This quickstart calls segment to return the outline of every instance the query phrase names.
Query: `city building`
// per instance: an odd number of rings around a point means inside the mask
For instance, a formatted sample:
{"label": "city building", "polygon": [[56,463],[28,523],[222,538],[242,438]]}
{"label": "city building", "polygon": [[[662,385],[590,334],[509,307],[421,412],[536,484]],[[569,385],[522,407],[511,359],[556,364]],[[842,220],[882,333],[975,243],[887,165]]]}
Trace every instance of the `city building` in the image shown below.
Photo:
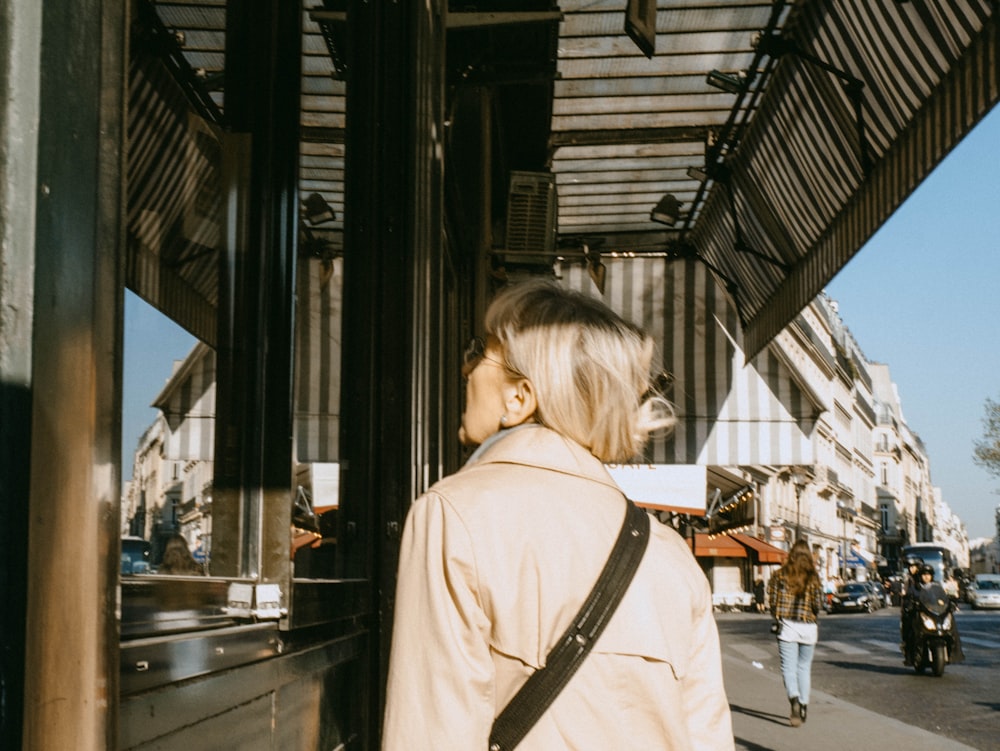
{"label": "city building", "polygon": [[175,363],[174,371],[152,403],[161,412],[142,436],[135,450],[131,480],[125,483],[122,508],[123,533],[144,538],[151,543],[151,560],[154,566],[160,559],[165,541],[174,534],[182,535],[196,559],[206,564],[210,561],[212,522],[212,467],[215,425],[215,355],[211,348],[199,342],[184,360]]}

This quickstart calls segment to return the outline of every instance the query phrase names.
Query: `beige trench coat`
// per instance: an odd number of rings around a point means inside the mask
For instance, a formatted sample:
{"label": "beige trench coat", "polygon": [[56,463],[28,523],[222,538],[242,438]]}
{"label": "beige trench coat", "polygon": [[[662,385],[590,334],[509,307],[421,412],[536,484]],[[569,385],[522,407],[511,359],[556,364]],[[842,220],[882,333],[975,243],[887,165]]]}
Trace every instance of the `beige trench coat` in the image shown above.
{"label": "beige trench coat", "polygon": [[[624,498],[599,460],[577,444],[537,425],[510,431],[459,472],[437,483],[411,507],[402,538],[382,748],[388,750],[485,751],[492,722],[530,673],[542,666],[546,655],[576,613],[601,570],[624,519]],[[522,751],[661,749],[720,751],[734,748],[731,719],[723,684],[719,644],[708,583],[681,536],[653,519],[650,545],[629,589],[605,631],[576,674],[518,748]]]}

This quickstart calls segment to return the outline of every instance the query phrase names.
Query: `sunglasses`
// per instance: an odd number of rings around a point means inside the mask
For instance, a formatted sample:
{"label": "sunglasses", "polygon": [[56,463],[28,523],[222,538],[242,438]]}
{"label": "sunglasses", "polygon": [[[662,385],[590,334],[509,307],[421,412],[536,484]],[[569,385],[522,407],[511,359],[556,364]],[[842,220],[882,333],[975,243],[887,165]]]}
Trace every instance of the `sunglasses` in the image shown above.
{"label": "sunglasses", "polygon": [[673,378],[668,372],[661,372],[652,379],[649,389],[642,395],[640,402],[644,402],[656,396],[660,397],[664,397],[671,387],[673,383]]}
{"label": "sunglasses", "polygon": [[500,367],[505,367],[503,363],[486,355],[486,343],[483,337],[475,336],[470,339],[465,348],[463,353],[462,376],[467,379],[471,373],[481,362],[485,360],[494,364]]}

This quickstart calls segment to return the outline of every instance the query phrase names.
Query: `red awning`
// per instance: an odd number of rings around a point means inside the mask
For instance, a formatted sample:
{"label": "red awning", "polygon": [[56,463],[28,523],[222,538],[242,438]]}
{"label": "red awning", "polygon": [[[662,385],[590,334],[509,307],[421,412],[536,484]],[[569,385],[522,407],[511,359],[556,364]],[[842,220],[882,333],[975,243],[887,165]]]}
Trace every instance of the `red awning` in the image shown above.
{"label": "red awning", "polygon": [[732,533],[732,537],[755,553],[759,564],[783,564],[787,556],[786,552],[763,541],[755,537],[740,533]]}
{"label": "red awning", "polygon": [[694,509],[689,506],[676,506],[636,500],[633,503],[643,508],[655,511],[663,511],[681,514],[686,514],[695,517],[703,517],[705,513],[704,509]]}
{"label": "red awning", "polygon": [[[755,537],[740,533],[731,533],[719,535],[712,537],[705,533],[697,533],[695,540],[695,556],[700,557],[729,557],[754,559],[756,564],[783,564],[787,556],[786,552]],[[691,546],[691,539],[687,537],[687,543]]]}
{"label": "red awning", "polygon": [[[697,533],[695,537],[694,550],[696,557],[736,557],[747,558],[747,552],[745,547],[728,535],[722,535],[711,537],[705,533]],[[687,538],[690,547],[692,538]]]}

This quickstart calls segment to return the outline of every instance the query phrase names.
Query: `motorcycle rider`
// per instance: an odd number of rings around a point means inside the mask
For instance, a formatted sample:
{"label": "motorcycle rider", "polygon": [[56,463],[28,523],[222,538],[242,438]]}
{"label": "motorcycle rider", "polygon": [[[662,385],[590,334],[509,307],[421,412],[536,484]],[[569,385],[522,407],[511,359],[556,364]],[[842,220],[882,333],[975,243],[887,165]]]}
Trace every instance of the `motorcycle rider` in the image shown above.
{"label": "motorcycle rider", "polygon": [[[930,564],[923,564],[918,567],[918,579],[914,582],[912,587],[908,587],[903,607],[903,613],[906,620],[905,627],[901,619],[901,629],[903,629],[904,649],[904,665],[912,665],[914,657],[913,650],[916,642],[915,623],[919,607],[920,591],[934,581],[935,570]],[[948,661],[953,664],[964,661],[964,655],[961,645],[957,625],[953,617],[952,622],[953,645]],[[949,598],[949,608],[953,613],[958,610],[957,605]]]}
{"label": "motorcycle rider", "polygon": [[[904,657],[904,665],[912,665],[913,627],[913,620],[916,610],[916,595],[921,583],[921,569],[923,565],[922,559],[915,557],[909,557],[906,562],[908,572],[903,583],[903,594],[901,602],[900,621],[901,647]],[[931,569],[931,578],[933,578],[933,569]]]}

